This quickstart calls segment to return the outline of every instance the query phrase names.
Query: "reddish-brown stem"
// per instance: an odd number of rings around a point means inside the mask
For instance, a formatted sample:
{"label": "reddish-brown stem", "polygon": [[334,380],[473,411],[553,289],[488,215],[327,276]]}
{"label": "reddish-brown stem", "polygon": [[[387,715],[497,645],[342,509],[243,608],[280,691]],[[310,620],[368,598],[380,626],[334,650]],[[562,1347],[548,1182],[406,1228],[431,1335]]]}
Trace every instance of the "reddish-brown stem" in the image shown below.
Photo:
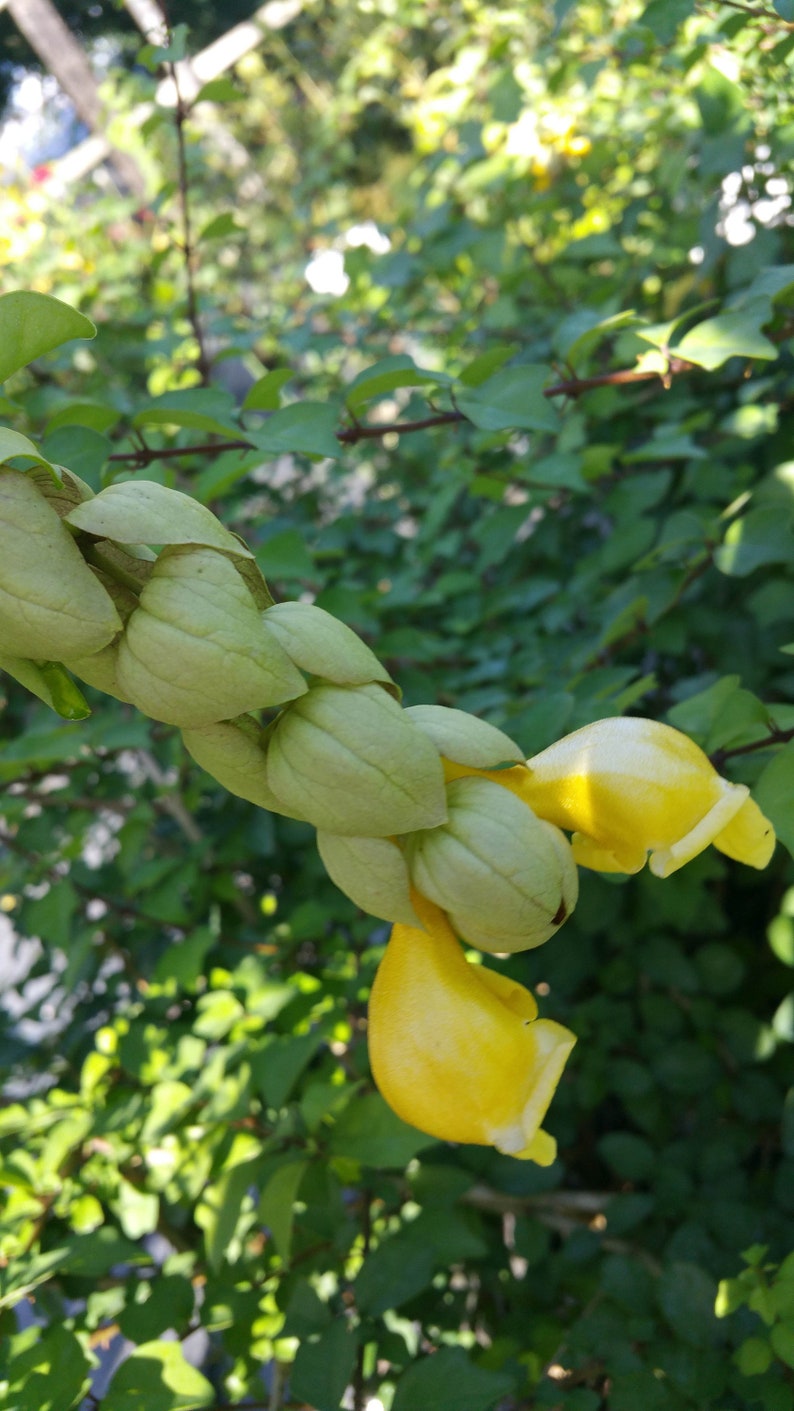
{"label": "reddish-brown stem", "polygon": [[719,771],[728,759],[765,749],[784,744],[794,739],[794,727],[782,731],[772,724],[767,735],[757,740],[745,744],[732,747],[724,747],[713,752],[710,756],[711,762]]}
{"label": "reddish-brown stem", "polygon": [[[623,369],[586,378],[572,378],[558,382],[544,389],[543,395],[548,398],[559,397],[577,397],[588,391],[610,386],[636,383],[658,379],[664,382],[668,376],[694,370],[694,365],[677,358],[672,358],[664,375],[654,371]],[[459,410],[455,409],[413,421],[385,423],[377,425],[357,423],[336,433],[337,440],[344,445],[355,445],[361,441],[379,439],[389,434],[401,435],[446,425],[464,423],[468,418]],[[159,459],[175,458],[193,454],[208,454],[222,451],[256,449],[252,442],[240,439],[223,442],[213,442],[161,449],[147,448],[129,452],[112,454],[108,459],[112,462],[121,462],[142,468]]]}

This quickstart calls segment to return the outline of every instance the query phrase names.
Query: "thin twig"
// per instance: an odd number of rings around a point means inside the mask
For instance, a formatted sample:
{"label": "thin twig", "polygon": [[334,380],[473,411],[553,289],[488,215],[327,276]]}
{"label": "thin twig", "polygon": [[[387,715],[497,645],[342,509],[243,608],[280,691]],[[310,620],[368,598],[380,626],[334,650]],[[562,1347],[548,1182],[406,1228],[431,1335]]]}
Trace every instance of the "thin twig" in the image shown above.
{"label": "thin twig", "polygon": [[719,771],[728,759],[777,746],[782,745],[794,739],[794,727],[783,730],[772,724],[767,735],[757,740],[745,744],[732,747],[723,747],[713,752],[709,757],[715,768]]}
{"label": "thin twig", "polygon": [[794,30],[794,22],[786,21],[777,13],[755,5],[747,5],[738,0],[717,0],[718,3],[744,14],[750,18],[763,20],[767,22],[765,27],[775,27],[787,30]]}
{"label": "thin twig", "polygon": [[131,465],[135,468],[144,468],[156,460],[176,458],[193,454],[216,454],[230,450],[242,450],[255,449],[253,442],[241,439],[220,442],[216,441],[183,447],[153,448],[147,446],[131,452],[115,453],[108,457],[109,462],[119,462]]}
{"label": "thin twig", "polygon": [[[210,380],[211,363],[207,350],[199,313],[195,282],[196,262],[196,250],[193,240],[185,127],[190,107],[185,103],[180,88],[177,64],[170,60],[165,67],[174,85],[175,105],[174,110],[178,157],[178,185],[182,232],[180,243],[184,262],[188,318],[198,345],[198,355],[196,364],[203,385],[208,385]],[[165,15],[168,45],[172,43],[172,30],[165,3],[160,5]]]}
{"label": "thin twig", "polygon": [[[366,1396],[364,1372],[364,1343],[360,1342],[358,1347],[352,1383],[353,1391],[353,1411],[365,1411],[366,1403]],[[371,1193],[368,1188],[364,1188],[361,1193],[362,1203],[362,1214],[361,1218],[363,1255],[365,1259],[369,1253],[371,1244]]]}
{"label": "thin twig", "polygon": [[[179,795],[173,792],[163,792],[159,799],[159,806],[174,819],[190,842],[199,843],[203,841],[203,834]],[[138,757],[144,772],[149,780],[159,789],[168,790],[170,786],[168,780],[153,755],[148,750],[138,750]]]}
{"label": "thin twig", "polygon": [[[575,377],[558,382],[544,389],[543,394],[545,398],[563,397],[574,398],[599,388],[659,380],[664,384],[669,376],[697,370],[694,365],[679,358],[671,358],[665,372],[630,369],[622,369],[585,378]],[[459,410],[455,409],[413,421],[385,423],[369,425],[358,422],[337,432],[335,437],[342,445],[354,445],[364,440],[380,439],[390,434],[402,435],[446,425],[463,423],[469,419]],[[111,454],[109,461],[129,464],[142,469],[157,460],[204,454],[216,454],[230,450],[255,450],[254,442],[243,439],[221,442],[213,442],[161,449],[146,447],[135,451]]]}
{"label": "thin twig", "polygon": [[275,1358],[273,1362],[272,1381],[267,1411],[281,1411],[283,1403],[283,1396],[287,1382],[290,1365]]}

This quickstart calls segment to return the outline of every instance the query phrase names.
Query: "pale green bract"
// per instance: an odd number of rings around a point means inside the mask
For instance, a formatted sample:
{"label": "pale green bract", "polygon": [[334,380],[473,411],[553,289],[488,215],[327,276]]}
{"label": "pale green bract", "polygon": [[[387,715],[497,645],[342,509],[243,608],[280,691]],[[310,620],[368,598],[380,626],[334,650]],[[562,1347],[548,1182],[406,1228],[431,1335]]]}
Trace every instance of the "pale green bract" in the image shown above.
{"label": "pale green bract", "polygon": [[[268,784],[265,752],[267,735],[251,716],[242,716],[237,719],[222,721],[202,727],[182,730],[182,736],[185,746],[195,762],[231,793],[271,812],[284,813],[284,809]],[[291,817],[304,821],[295,812],[289,812]]]}
{"label": "pale green bract", "polygon": [[306,817],[315,826],[338,834],[384,837],[442,823],[446,815],[443,769],[437,750],[401,707],[379,684],[359,686],[317,685],[284,712],[277,723],[268,750],[268,782],[288,813]]}
{"label": "pale green bract", "polygon": [[189,496],[151,481],[135,480],[110,485],[90,500],[74,508],[67,517],[69,522],[83,531],[124,544],[193,545],[213,548],[247,558],[252,558],[251,551],[234,535],[224,527],[212,512]]}
{"label": "pale green bract", "polygon": [[119,645],[117,675],[122,690],[137,707],[153,718],[182,727],[199,727],[237,716],[249,710],[274,706],[301,695],[306,689],[305,680],[275,639],[265,633],[257,605],[233,561],[224,554],[211,549],[178,546],[162,550]]}
{"label": "pale green bract", "polygon": [[0,468],[0,641],[5,654],[36,660],[57,660],[98,651],[110,642],[122,625],[111,598],[81,556],[73,538],[53,508],[25,473],[5,467]]}
{"label": "pale green bract", "polygon": [[406,713],[432,741],[443,757],[456,763],[473,768],[493,768],[502,763],[524,764],[524,751],[503,732],[485,721],[462,710],[434,705],[423,705],[406,708]]}
{"label": "pale green bract", "polygon": [[411,880],[416,889],[446,911],[454,928],[463,939],[487,952],[512,952],[536,947],[550,938],[574,909],[578,894],[578,878],[572,851],[561,830],[538,819],[522,801],[494,780],[466,776],[448,785],[449,818],[445,826],[420,832],[405,842]]}
{"label": "pale green bract", "polygon": [[397,843],[387,838],[353,837],[321,831],[317,832],[317,846],[325,868],[334,883],[361,909],[385,920],[415,926],[420,925],[410,899],[410,879],[403,851]]}
{"label": "pale green bract", "polygon": [[276,604],[265,611],[263,620],[268,631],[272,632],[295,664],[306,673],[340,685],[361,685],[376,681],[393,688],[392,679],[374,654],[353,630],[324,610],[313,605],[294,601]]}

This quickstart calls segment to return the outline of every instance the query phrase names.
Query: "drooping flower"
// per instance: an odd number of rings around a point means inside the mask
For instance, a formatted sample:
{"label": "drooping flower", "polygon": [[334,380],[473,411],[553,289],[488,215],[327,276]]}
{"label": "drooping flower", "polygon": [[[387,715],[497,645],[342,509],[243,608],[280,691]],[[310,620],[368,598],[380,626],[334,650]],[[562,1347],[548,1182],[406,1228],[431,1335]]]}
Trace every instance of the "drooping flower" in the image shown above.
{"label": "drooping flower", "polygon": [[549,1166],[556,1157],[556,1142],[541,1126],[576,1036],[555,1021],[537,1018],[537,1003],[527,989],[498,973],[468,962],[442,911],[414,894],[412,901],[425,929],[396,924],[372,988],[369,1012],[369,1049],[374,1078],[384,1098],[402,1119],[438,1139],[493,1146],[504,1153]]}
{"label": "drooping flower", "polygon": [[572,846],[577,863],[600,871],[632,873],[641,870],[650,852],[650,871],[666,878],[712,843],[730,857],[761,869],[769,863],[775,846],[774,828],[750,797],[748,787],[730,782],[719,776],[706,755],[688,736],[663,723],[628,716],[597,721],[567,736],[527,761],[527,767],[504,771],[501,781],[520,795],[539,817],[573,833]]}

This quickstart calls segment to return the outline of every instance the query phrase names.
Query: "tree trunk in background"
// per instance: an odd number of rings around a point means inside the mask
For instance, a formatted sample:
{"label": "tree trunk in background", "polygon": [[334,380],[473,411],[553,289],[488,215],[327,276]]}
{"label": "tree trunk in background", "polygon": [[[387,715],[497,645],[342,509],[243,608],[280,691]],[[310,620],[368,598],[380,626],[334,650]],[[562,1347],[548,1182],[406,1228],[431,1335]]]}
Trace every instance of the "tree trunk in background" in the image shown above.
{"label": "tree trunk in background", "polygon": [[[102,134],[104,125],[104,113],[93,72],[82,48],[49,0],[8,0],[7,7],[9,14],[34,51],[73,103],[77,113],[93,132]],[[126,187],[137,195],[143,195],[143,181],[137,165],[129,155],[112,149],[110,159],[120,179]]]}

